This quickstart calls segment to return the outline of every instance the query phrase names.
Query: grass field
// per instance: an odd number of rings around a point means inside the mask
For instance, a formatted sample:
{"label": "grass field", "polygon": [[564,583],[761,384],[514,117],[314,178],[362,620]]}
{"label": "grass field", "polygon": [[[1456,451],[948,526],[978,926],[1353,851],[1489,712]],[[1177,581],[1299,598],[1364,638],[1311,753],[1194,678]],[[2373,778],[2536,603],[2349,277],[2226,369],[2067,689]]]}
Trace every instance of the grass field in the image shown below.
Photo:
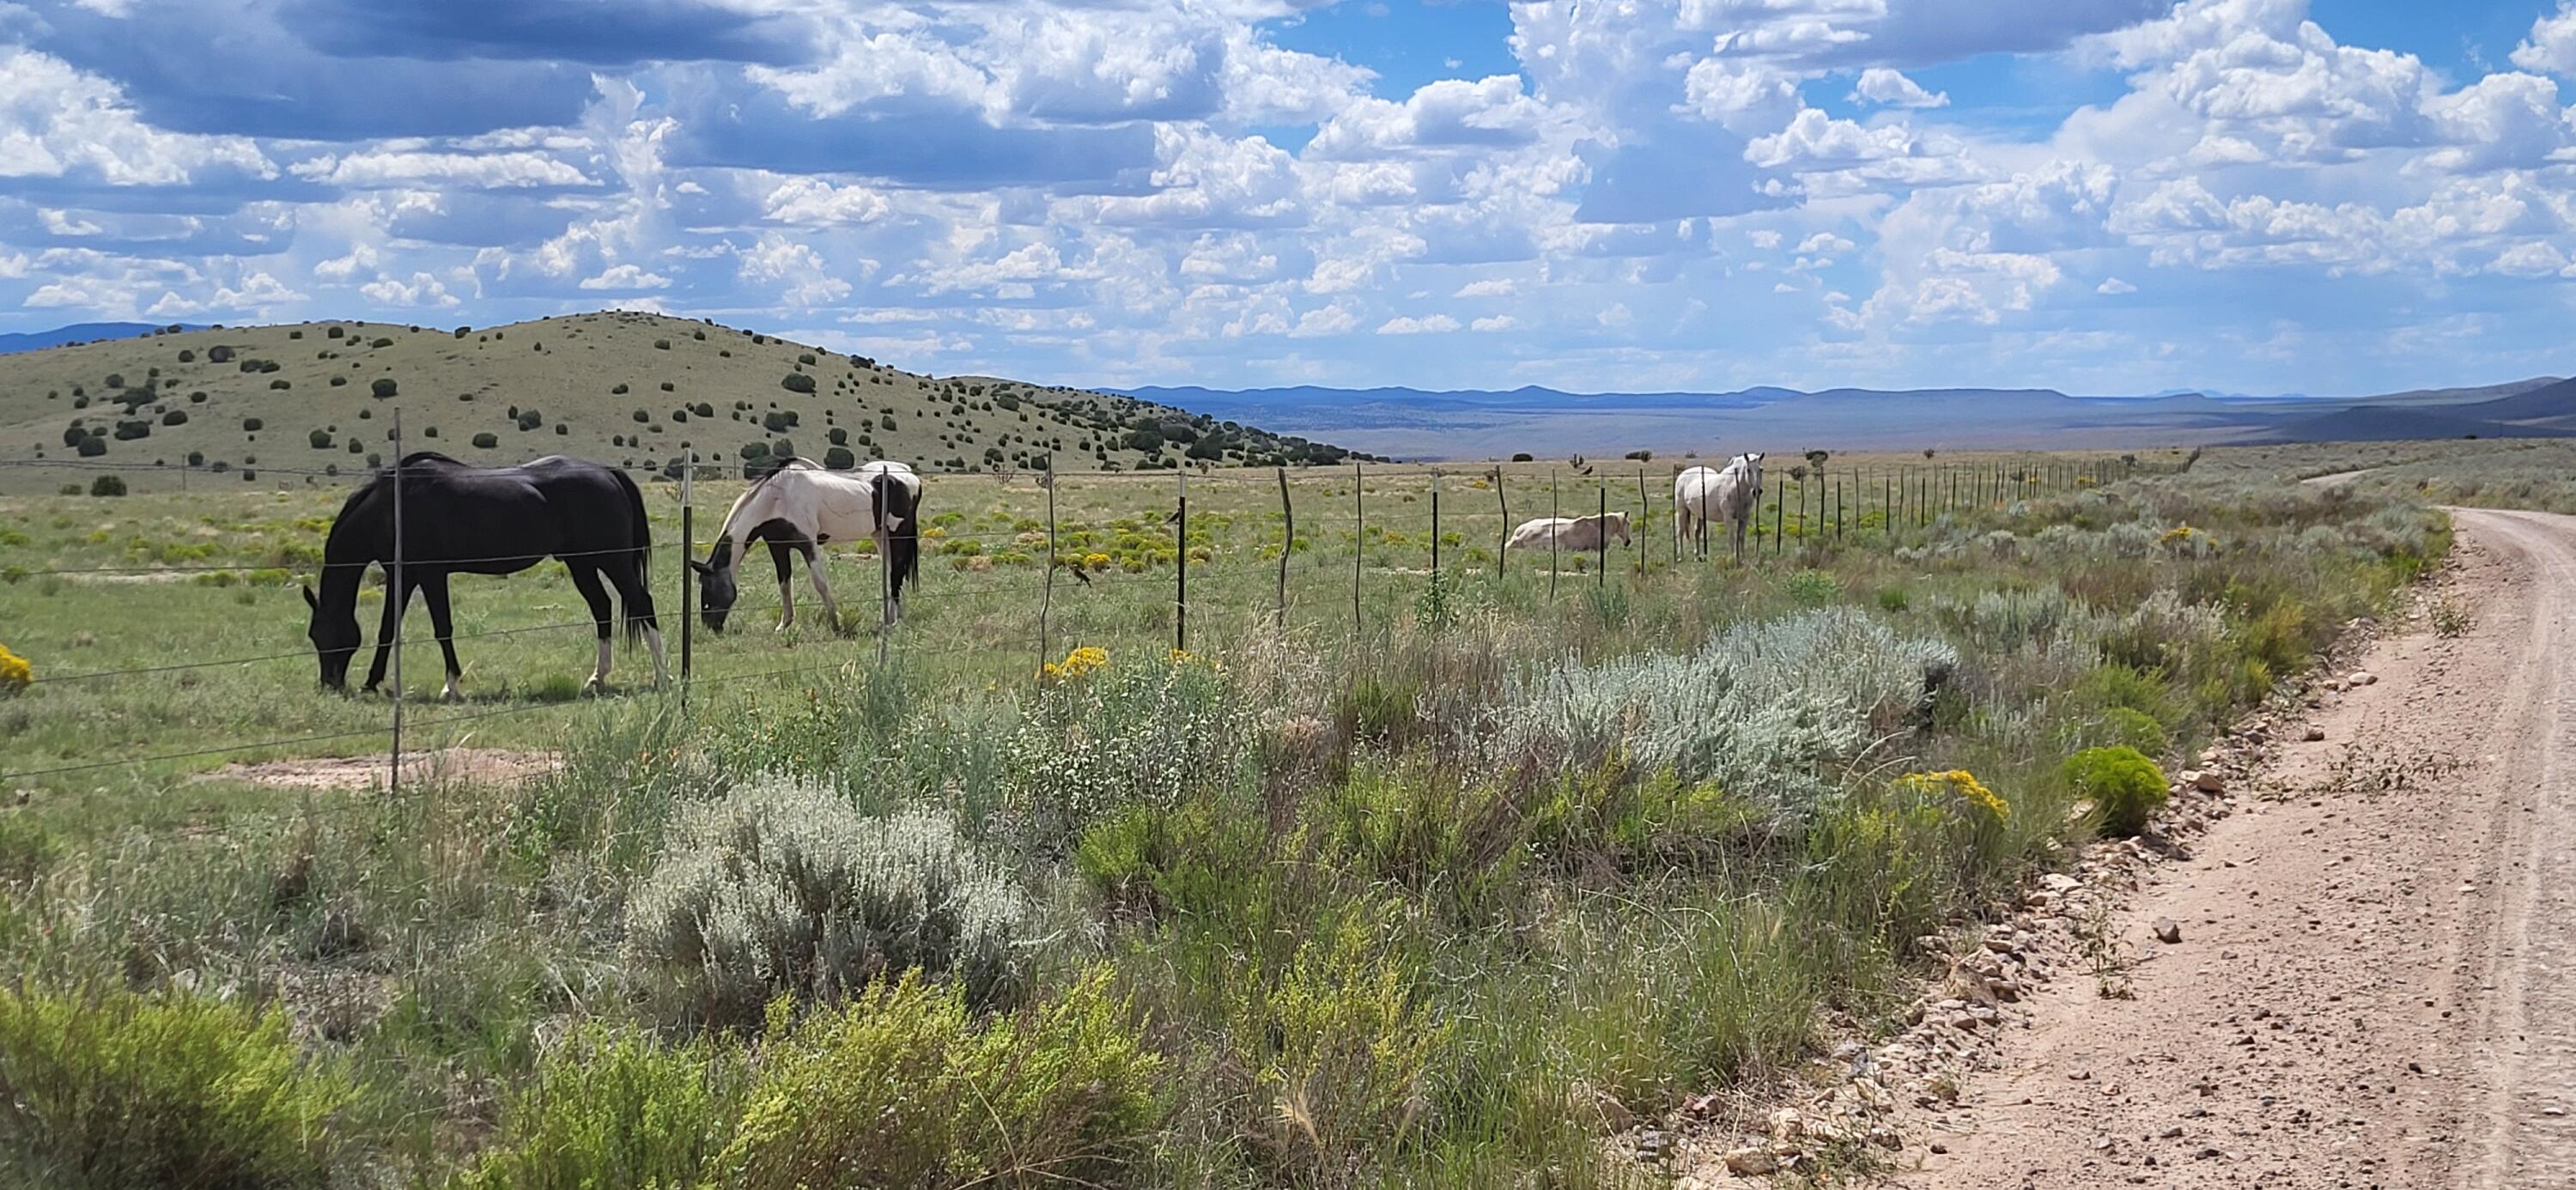
{"label": "grass field", "polygon": [[[691,697],[648,690],[642,653],[620,656],[615,697],[577,699],[590,633],[559,567],[457,585],[468,704],[437,706],[437,650],[410,629],[406,742],[557,753],[561,769],[526,784],[415,780],[401,797],[201,778],[231,759],[381,753],[386,702],[317,695],[293,575],[310,570],[339,489],[0,499],[0,644],[33,663],[35,684],[0,701],[0,749],[20,804],[0,810],[2,1035],[56,1042],[0,1049],[1,1077],[56,1113],[0,1117],[0,1171],[77,1186],[151,1179],[97,1155],[257,1173],[263,1184],[1032,1184],[1065,1178],[1135,1185],[1623,1184],[1638,1172],[1603,1136],[1697,1094],[1789,1078],[1821,1032],[1881,1020],[1927,962],[1917,939],[1964,927],[2075,837],[2118,819],[2100,747],[2177,757],[2441,555],[2447,531],[2410,493],[2302,489],[2299,464],[2212,452],[2181,478],[2183,460],[2013,457],[1831,459],[1831,483],[1797,484],[1744,565],[1675,559],[1660,515],[1606,560],[1513,556],[1497,576],[1495,477],[1477,469],[1291,470],[1292,538],[1270,472],[1191,477],[1185,535],[1174,475],[1064,475],[1056,486],[1051,568],[1046,492],[1029,477],[932,477],[925,582],[900,629],[878,638],[873,563],[853,549],[829,563],[847,622],[833,633],[799,574],[797,629],[773,634],[766,561],[754,560],[733,633],[695,640]],[[1511,519],[1566,513],[1661,502],[1672,467],[1655,462],[1502,468]],[[144,1035],[198,1040],[117,1066],[60,1059],[68,1003],[97,1047]],[[677,642],[677,486],[649,484],[666,631]],[[696,492],[702,541],[732,492],[713,482]],[[1171,654],[1186,556],[1188,655]],[[1899,473],[1930,495],[1888,515]],[[258,1112],[216,1101],[249,1084]]]}

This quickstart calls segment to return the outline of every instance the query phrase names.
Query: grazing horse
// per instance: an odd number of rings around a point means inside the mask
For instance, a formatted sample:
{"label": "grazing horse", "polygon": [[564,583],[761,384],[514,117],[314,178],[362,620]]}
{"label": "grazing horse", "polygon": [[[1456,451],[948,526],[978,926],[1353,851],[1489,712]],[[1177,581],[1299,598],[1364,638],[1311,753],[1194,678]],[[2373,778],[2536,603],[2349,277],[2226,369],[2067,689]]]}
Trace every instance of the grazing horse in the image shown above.
{"label": "grazing horse", "polygon": [[1549,546],[1569,552],[1593,551],[1601,548],[1605,539],[1614,539],[1623,546],[1631,543],[1627,513],[1614,512],[1576,518],[1543,518],[1527,521],[1516,528],[1505,542],[1506,550]]}
{"label": "grazing horse", "polygon": [[1758,452],[1735,456],[1722,470],[1696,466],[1677,475],[1674,498],[1677,508],[1675,536],[1695,541],[1703,558],[1706,554],[1706,527],[1721,520],[1729,524],[1736,556],[1740,558],[1747,528],[1762,491],[1761,461],[1765,455]]}
{"label": "grazing horse", "polygon": [[596,692],[610,671],[611,602],[601,577],[616,587],[630,641],[640,634],[650,642],[658,680],[667,676],[649,582],[650,531],[640,490],[622,470],[562,456],[547,456],[516,467],[477,468],[430,451],[403,456],[393,472],[380,471],[344,503],[326,538],[320,592],[303,588],[311,614],[308,632],[319,654],[322,685],[340,690],[361,639],[355,610],[361,579],[370,562],[395,568],[395,483],[401,484],[400,589],[387,592],[373,661],[364,688],[373,693],[384,677],[398,619],[414,591],[422,591],[446,665],[442,699],[459,698],[460,667],[454,647],[448,577],[455,573],[502,575],[528,569],[550,556],[561,559],[598,625],[596,667],[584,689]]}
{"label": "grazing horse", "polygon": [[789,551],[804,555],[810,579],[833,625],[838,626],[837,608],[816,549],[831,540],[865,534],[872,537],[888,573],[887,623],[899,620],[904,582],[918,579],[920,478],[907,464],[876,460],[852,473],[834,472],[805,459],[790,457],[747,489],[732,505],[707,560],[689,562],[701,578],[701,618],[711,631],[721,632],[738,595],[738,557],[754,539],[768,542],[779,583],[782,612],[777,628],[783,631],[794,623]]}

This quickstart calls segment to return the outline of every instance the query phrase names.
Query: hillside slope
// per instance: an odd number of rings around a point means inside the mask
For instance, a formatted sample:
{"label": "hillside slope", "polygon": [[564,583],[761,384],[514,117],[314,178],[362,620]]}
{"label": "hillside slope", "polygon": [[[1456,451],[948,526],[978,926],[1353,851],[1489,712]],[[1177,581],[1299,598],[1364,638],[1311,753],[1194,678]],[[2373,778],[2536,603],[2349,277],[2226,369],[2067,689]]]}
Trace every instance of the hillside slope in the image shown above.
{"label": "hillside slope", "polygon": [[[73,460],[149,468],[140,479],[171,483],[194,460],[196,472],[325,469],[354,472],[386,453],[393,410],[402,410],[407,446],[495,464],[559,452],[675,475],[687,455],[730,473],[789,450],[841,466],[885,456],[931,470],[995,470],[1056,464],[1067,469],[1175,467],[1185,458],[1221,466],[1340,461],[1348,452],[1132,398],[983,377],[934,378],[741,330],[657,315],[601,312],[461,331],[354,322],[198,330],[13,355],[0,378],[0,463]],[[83,476],[55,466],[0,465],[0,490],[47,490]]]}

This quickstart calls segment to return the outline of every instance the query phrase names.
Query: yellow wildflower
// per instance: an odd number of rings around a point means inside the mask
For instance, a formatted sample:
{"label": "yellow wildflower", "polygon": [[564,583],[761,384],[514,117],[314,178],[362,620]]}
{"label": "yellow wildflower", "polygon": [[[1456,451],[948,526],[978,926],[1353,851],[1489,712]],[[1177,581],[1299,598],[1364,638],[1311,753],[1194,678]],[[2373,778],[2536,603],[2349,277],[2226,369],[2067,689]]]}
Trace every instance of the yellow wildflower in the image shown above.
{"label": "yellow wildflower", "polygon": [[1968,805],[1984,812],[2000,823],[2009,817],[2009,807],[2000,797],[1967,770],[1951,770],[1942,772],[1922,772],[1910,773],[1898,779],[1897,786],[1901,790],[1923,796],[1954,795]]}
{"label": "yellow wildflower", "polygon": [[31,662],[0,645],[0,696],[15,695],[33,684],[33,671]]}
{"label": "yellow wildflower", "polygon": [[1041,679],[1049,681],[1078,679],[1107,666],[1109,660],[1106,651],[1098,647],[1086,646],[1073,649],[1062,661],[1042,664],[1040,673]]}
{"label": "yellow wildflower", "polygon": [[1112,564],[1112,559],[1109,554],[1098,552],[1090,552],[1083,557],[1083,569],[1095,572],[1105,571]]}

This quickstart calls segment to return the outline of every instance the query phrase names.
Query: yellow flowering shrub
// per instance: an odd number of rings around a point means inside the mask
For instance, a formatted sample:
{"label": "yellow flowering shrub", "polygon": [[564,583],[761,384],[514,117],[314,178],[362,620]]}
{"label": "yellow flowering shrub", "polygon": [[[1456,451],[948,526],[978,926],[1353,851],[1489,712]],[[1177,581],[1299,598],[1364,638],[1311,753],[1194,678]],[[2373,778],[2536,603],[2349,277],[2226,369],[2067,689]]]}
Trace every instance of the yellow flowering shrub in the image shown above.
{"label": "yellow flowering shrub", "polygon": [[2162,544],[2172,545],[2177,544],[2189,544],[2196,535],[2206,537],[2205,532],[2196,529],[2186,523],[2167,530],[2159,539]]}
{"label": "yellow flowering shrub", "polygon": [[1090,571],[1099,572],[1107,570],[1112,563],[1112,559],[1108,554],[1100,552],[1092,552],[1085,555],[1082,560],[1083,568]]}
{"label": "yellow flowering shrub", "polygon": [[1982,812],[1999,823],[2009,818],[2009,807],[2000,797],[1967,770],[1952,770],[1941,772],[1912,772],[1897,780],[1899,790],[1930,799],[1954,798],[1966,806]]}
{"label": "yellow flowering shrub", "polygon": [[1106,650],[1092,645],[1072,649],[1061,662],[1044,663],[1040,675],[1043,680],[1052,681],[1078,679],[1107,667],[1109,660]]}
{"label": "yellow flowering shrub", "polygon": [[28,688],[33,683],[33,670],[30,662],[11,651],[4,645],[0,645],[0,696],[14,695]]}

